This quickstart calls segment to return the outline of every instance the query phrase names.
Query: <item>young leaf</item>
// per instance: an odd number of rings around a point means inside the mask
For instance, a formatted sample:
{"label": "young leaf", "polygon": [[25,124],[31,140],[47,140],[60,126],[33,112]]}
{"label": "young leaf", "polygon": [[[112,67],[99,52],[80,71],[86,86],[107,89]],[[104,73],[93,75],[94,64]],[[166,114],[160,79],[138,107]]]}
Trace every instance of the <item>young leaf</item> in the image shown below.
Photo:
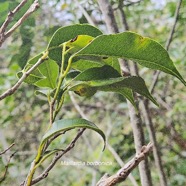
{"label": "young leaf", "polygon": [[77,56],[82,56],[86,55],[95,56],[111,56],[124,58],[133,60],[133,61],[137,62],[143,66],[153,69],[159,70],[172,75],[176,77],[186,86],[186,83],[175,67],[167,52],[160,44],[153,40],[149,38],[143,37],[135,33],[129,32],[124,32],[122,33],[110,35],[103,35],[99,36],[96,38],[89,44],[77,53]]}
{"label": "young leaf", "polygon": [[59,68],[56,62],[50,59],[47,60],[38,67],[38,68],[43,76],[45,76],[45,79],[40,80],[34,84],[37,86],[40,87],[48,87],[52,89],[56,88],[56,82],[58,77],[59,69]]}
{"label": "young leaf", "polygon": [[104,141],[104,147],[105,149],[106,139],[104,133],[93,123],[87,120],[79,118],[75,119],[65,119],[59,120],[54,122],[52,126],[43,137],[40,146],[42,146],[47,140],[48,139],[54,135],[60,132],[65,131],[76,128],[88,128],[95,131],[99,134],[100,134]]}
{"label": "young leaf", "polygon": [[[59,67],[56,63],[56,62],[50,59],[47,59],[33,71],[32,72],[24,81],[24,82],[29,84],[33,84],[39,87],[47,87],[52,89],[56,88],[56,83],[58,76],[59,71]],[[20,78],[24,72],[31,68],[42,56],[44,54],[40,54],[36,56],[35,57],[28,61],[28,63],[22,71],[17,73],[18,78]]]}
{"label": "young leaf", "polygon": [[69,48],[68,50],[71,54],[76,52],[83,48],[84,47],[91,42],[94,38],[94,37],[87,35],[77,35],[77,36],[66,43],[66,47]]}
{"label": "young leaf", "polygon": [[102,34],[102,32],[98,29],[90,25],[86,24],[78,24],[74,25],[63,27],[57,30],[54,34],[49,43],[48,47],[49,53],[49,57],[55,61],[61,61],[61,57],[62,51],[61,47],[58,46],[62,44],[63,43],[69,41],[75,38],[79,35],[86,35],[94,37],[98,37],[97,36]]}

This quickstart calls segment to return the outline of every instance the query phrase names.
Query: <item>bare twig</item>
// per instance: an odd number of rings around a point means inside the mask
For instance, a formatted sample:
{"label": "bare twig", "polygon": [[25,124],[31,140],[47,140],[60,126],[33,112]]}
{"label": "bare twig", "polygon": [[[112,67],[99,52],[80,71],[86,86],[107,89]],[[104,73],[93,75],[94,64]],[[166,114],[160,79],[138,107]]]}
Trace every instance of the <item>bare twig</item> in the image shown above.
{"label": "bare twig", "polygon": [[107,28],[110,34],[111,33],[117,33],[119,32],[116,21],[114,15],[112,8],[108,2],[106,1],[108,0],[98,0],[98,3],[101,10],[103,14],[105,23],[106,23]]}
{"label": "bare twig", "polygon": [[45,61],[45,58],[43,57],[39,59],[28,71],[24,72],[22,76],[13,87],[12,87],[6,91],[1,95],[0,96],[0,100],[1,100],[7,97],[8,96],[12,95],[20,86],[23,82],[29,75],[32,71],[36,69],[39,65]]}
{"label": "bare twig", "polygon": [[[177,24],[179,18],[179,14],[182,2],[182,0],[179,0],[178,5],[177,3],[177,7],[175,13],[173,26],[170,32],[169,37],[166,43],[166,47],[165,45],[166,50],[169,50],[170,45],[172,41],[174,33],[175,33],[176,24]],[[154,77],[153,76],[153,81],[151,85],[150,92],[153,93],[156,85],[157,84],[160,73],[160,71],[156,71]]]}
{"label": "bare twig", "polygon": [[90,16],[84,8],[80,3],[78,0],[75,0],[77,5],[87,20],[89,24],[93,25],[94,27],[95,25],[95,24],[91,17]]}
{"label": "bare twig", "polygon": [[[16,152],[15,152],[12,154],[11,155],[8,160],[7,164],[6,164],[4,173],[1,179],[0,178],[0,183],[2,183],[6,178],[8,172],[8,168],[11,160],[13,156],[14,156]],[[1,151],[0,155],[6,154],[5,153],[12,148],[15,144],[14,142],[13,144],[12,144],[6,149],[2,152]]]}
{"label": "bare twig", "polygon": [[165,172],[164,174],[163,166],[161,158],[160,148],[158,148],[158,144],[157,141],[154,127],[151,116],[149,109],[149,105],[147,101],[143,100],[141,104],[141,108],[144,119],[149,135],[150,139],[153,143],[154,144],[153,153],[154,158],[156,167],[157,167],[160,183],[161,186],[167,186],[167,182]]}
{"label": "bare twig", "polygon": [[16,13],[22,8],[27,1],[28,0],[23,0],[13,11],[9,12],[9,13],[5,21],[0,29],[0,47],[1,47],[4,41],[19,27],[31,14],[39,8],[39,4],[38,0],[35,0],[28,10],[26,12],[12,27],[6,32],[5,31],[7,27]]}
{"label": "bare twig", "polygon": [[100,179],[96,186],[112,186],[116,185],[116,184],[124,181],[135,167],[137,167],[137,166],[141,161],[145,159],[152,150],[153,145],[151,144],[153,143],[149,143],[147,146],[143,146],[141,149],[141,152],[140,152],[124,166],[115,174],[111,176],[106,175]]}
{"label": "bare twig", "polygon": [[12,143],[8,148],[1,152],[0,151],[0,155],[4,154],[12,148],[15,144],[16,143]]}
{"label": "bare twig", "polygon": [[[110,152],[111,152],[115,159],[122,168],[125,164],[124,163],[117,153],[111,145],[107,142],[107,147]],[[130,173],[128,176],[130,180],[134,186],[138,186],[138,184],[132,174]]]}
{"label": "bare twig", "polygon": [[3,34],[5,31],[7,27],[12,20],[14,15],[23,7],[28,0],[22,0],[18,6],[12,11],[9,12],[7,17],[2,25],[0,29],[0,33]]}
{"label": "bare twig", "polygon": [[122,3],[123,5],[123,1],[121,0],[120,0],[118,6],[118,8],[120,12],[123,25],[125,28],[125,30],[129,30],[129,25],[128,25],[125,13],[123,10]]}

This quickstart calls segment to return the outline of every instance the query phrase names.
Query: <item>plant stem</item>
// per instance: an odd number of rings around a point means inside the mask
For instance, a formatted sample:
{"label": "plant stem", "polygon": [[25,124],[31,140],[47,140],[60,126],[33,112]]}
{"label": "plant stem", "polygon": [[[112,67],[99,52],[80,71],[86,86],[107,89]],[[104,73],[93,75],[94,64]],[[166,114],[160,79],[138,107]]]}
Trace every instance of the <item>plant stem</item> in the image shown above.
{"label": "plant stem", "polygon": [[62,56],[61,56],[62,58],[60,71],[58,84],[54,95],[53,101],[49,103],[50,105],[50,123],[49,128],[51,127],[54,120],[53,111],[54,113],[54,106],[58,95],[60,90],[61,85],[65,76],[64,75],[63,73],[64,69],[65,53],[66,47],[66,43],[65,43],[61,46],[63,47],[62,50]]}
{"label": "plant stem", "polygon": [[32,179],[35,172],[35,160],[34,160],[31,165],[29,173],[24,184],[24,186],[31,186]]}

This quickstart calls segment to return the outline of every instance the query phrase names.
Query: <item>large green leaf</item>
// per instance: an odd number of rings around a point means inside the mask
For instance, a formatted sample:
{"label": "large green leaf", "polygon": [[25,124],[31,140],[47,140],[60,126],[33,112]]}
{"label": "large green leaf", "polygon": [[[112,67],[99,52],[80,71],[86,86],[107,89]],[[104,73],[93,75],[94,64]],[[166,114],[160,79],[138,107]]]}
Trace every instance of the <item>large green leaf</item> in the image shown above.
{"label": "large green leaf", "polygon": [[125,89],[123,88],[127,88],[132,90],[143,96],[144,96],[149,99],[156,105],[158,106],[158,104],[155,99],[154,99],[150,93],[147,88],[144,80],[140,77],[134,76],[129,76],[131,77],[121,78],[120,77],[121,81],[112,84],[108,84],[105,86],[98,86],[103,82],[95,82],[97,81],[91,82],[91,86],[98,87],[96,86],[100,87],[97,89],[103,91],[108,91],[117,92],[124,95],[129,101],[131,100],[127,97],[126,97],[127,93],[126,91],[124,92]]}
{"label": "large green leaf", "polygon": [[54,34],[50,41],[48,46],[49,52],[49,57],[54,60],[57,61],[61,61],[62,50],[61,47],[58,47],[63,43],[72,40],[78,36],[79,35],[86,35],[94,37],[98,37],[97,36],[102,34],[102,32],[96,28],[90,25],[86,24],[78,24],[74,25],[63,27],[57,30]]}
{"label": "large green leaf", "polygon": [[93,123],[87,120],[79,118],[75,119],[65,119],[59,120],[54,122],[52,126],[43,137],[42,140],[40,147],[41,146],[48,140],[48,139],[54,135],[63,131],[65,131],[76,128],[88,128],[95,131],[100,134],[104,141],[104,149],[105,147],[106,139],[104,133]]}
{"label": "large green leaf", "polygon": [[97,90],[115,92],[121,94],[125,97],[134,105],[135,105],[132,91],[134,91],[146,97],[151,100],[154,104],[158,105],[154,98],[152,97],[147,88],[143,79],[140,77],[133,76],[129,77],[121,77],[119,73],[114,69],[110,66],[106,66],[89,69],[83,72],[76,76],[72,82],[70,87],[69,90],[74,92],[81,96],[89,97],[93,95]]}
{"label": "large green leaf", "polygon": [[186,86],[186,83],[175,67],[167,52],[160,44],[153,40],[149,38],[143,37],[135,33],[129,32],[125,32],[121,33],[112,35],[103,35],[99,36],[96,38],[89,44],[77,53],[77,56],[88,56],[86,55],[95,56],[111,56],[124,58],[133,60],[133,61],[137,62],[142,65],[149,68],[159,70],[172,75],[176,77]]}

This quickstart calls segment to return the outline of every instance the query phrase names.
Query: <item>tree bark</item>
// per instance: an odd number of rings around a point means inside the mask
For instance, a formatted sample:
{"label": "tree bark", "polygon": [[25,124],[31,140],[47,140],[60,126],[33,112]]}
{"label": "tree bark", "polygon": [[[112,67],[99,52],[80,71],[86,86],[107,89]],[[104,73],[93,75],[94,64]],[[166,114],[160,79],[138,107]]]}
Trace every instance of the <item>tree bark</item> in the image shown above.
{"label": "tree bark", "polygon": [[[133,133],[135,145],[136,152],[139,153],[141,149],[144,144],[144,136],[141,119],[140,114],[136,114],[136,112],[134,108],[128,100],[128,102],[129,114],[133,131]],[[108,0],[98,0],[98,3],[102,12],[107,28],[110,33],[117,33],[118,31],[118,29],[114,15],[111,5],[110,5]],[[139,170],[140,174],[141,182],[143,186],[152,186],[152,183],[151,176],[147,159],[146,159],[140,163],[139,166]]]}

